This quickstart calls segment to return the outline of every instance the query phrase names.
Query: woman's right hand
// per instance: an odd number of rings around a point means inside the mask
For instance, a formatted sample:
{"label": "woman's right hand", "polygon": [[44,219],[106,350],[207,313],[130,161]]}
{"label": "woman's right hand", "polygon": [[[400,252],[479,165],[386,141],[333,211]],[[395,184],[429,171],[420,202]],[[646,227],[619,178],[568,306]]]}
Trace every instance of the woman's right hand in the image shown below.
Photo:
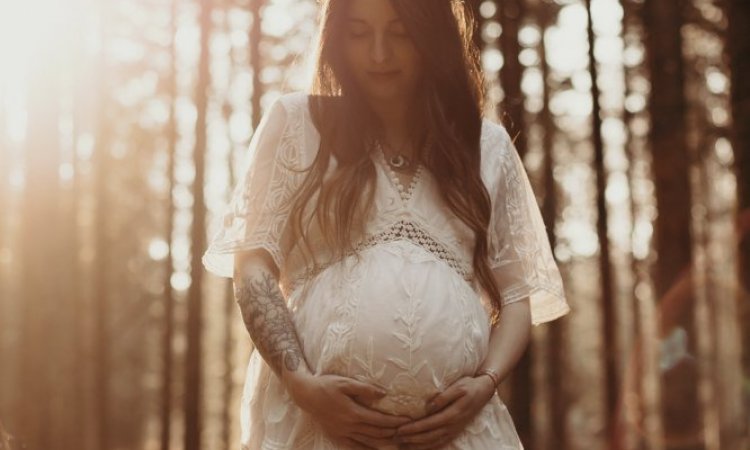
{"label": "woman's right hand", "polygon": [[370,449],[394,444],[393,437],[397,428],[411,421],[410,417],[389,415],[375,410],[366,406],[386,395],[385,391],[373,385],[350,378],[336,375],[315,375],[308,373],[298,373],[286,380],[285,385],[294,402],[303,410],[310,414],[331,437],[342,441],[355,449]]}

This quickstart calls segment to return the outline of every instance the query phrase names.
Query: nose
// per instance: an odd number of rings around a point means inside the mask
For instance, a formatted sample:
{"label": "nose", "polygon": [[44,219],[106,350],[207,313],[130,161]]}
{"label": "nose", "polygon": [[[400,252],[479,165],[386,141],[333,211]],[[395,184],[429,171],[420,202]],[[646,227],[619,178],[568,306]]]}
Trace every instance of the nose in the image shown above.
{"label": "nose", "polygon": [[376,35],[371,45],[370,52],[370,57],[374,63],[382,63],[388,60],[391,54],[392,50],[388,41],[385,36],[381,34],[382,35]]}

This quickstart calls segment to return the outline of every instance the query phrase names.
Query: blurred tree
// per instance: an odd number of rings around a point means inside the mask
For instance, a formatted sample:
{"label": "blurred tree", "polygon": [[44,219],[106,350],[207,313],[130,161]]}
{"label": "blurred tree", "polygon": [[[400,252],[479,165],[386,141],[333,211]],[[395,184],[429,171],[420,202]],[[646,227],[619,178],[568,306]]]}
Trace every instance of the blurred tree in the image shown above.
{"label": "blurred tree", "polygon": [[[750,80],[750,33],[748,29],[750,22],[750,3],[744,0],[726,0],[729,23],[728,44],[731,73],[731,97],[733,121],[733,129],[732,138],[734,150],[738,190],[737,215],[737,222],[739,245],[739,284],[740,288],[739,307],[742,338],[745,408],[750,407],[750,353]],[[748,425],[746,420],[736,432],[747,436]]]}
{"label": "blurred tree", "polygon": [[515,138],[515,145],[522,159],[526,152],[526,138],[523,118],[524,110],[524,99],[521,87],[521,82],[523,74],[523,67],[519,59],[521,49],[519,41],[519,32],[525,19],[526,10],[523,0],[503,0],[497,2],[497,17],[502,29],[500,40],[500,49],[503,56],[503,65],[500,72],[500,79],[504,94],[503,100],[500,106],[502,119],[511,136]]}
{"label": "blurred tree", "polygon": [[16,431],[21,447],[33,449],[54,448],[61,440],[58,402],[62,400],[59,380],[60,346],[64,341],[66,323],[59,318],[67,316],[64,310],[65,302],[61,301],[58,289],[61,274],[59,265],[55,263],[63,249],[64,238],[59,227],[52,225],[60,223],[61,214],[60,205],[61,190],[58,174],[60,155],[58,135],[47,131],[59,127],[59,78],[44,77],[53,60],[52,55],[46,52],[47,59],[39,58],[28,82],[29,114],[26,133],[24,194],[21,232],[22,264],[22,294],[19,372],[14,411],[18,413],[10,428]]}
{"label": "blurred tree", "polygon": [[[5,133],[0,132],[0,212],[4,212],[0,221],[0,250],[5,249],[8,245],[8,240],[9,230],[8,223],[10,207],[10,179],[9,179],[11,163],[9,142]],[[7,301],[9,293],[7,290],[8,284],[3,277],[7,274],[0,273],[0,330],[8,330],[10,325],[5,323],[10,315],[10,302]],[[5,335],[0,332],[0,361],[6,360],[10,360],[10,355],[6,354]],[[0,106],[0,131],[7,128],[5,109]],[[6,96],[5,89],[0,85],[0,103]],[[0,386],[0,397],[4,392],[5,386]]]}
{"label": "blurred tree", "polygon": [[482,32],[486,19],[482,16],[481,11],[481,5],[483,0],[469,0],[469,6],[472,14],[475,20],[475,27],[473,37],[475,45],[481,50],[485,47],[485,40],[483,39]]}
{"label": "blurred tree", "polygon": [[[542,142],[544,157],[543,176],[545,191],[541,209],[548,232],[551,247],[555,250],[557,243],[556,227],[558,210],[557,192],[554,174],[554,142],[557,129],[550,107],[551,92],[553,88],[550,77],[551,71],[547,56],[546,33],[553,23],[561,7],[552,2],[536,1],[533,12],[539,21],[540,35],[539,45],[540,65],[543,81],[542,108],[538,116],[544,131]],[[546,441],[541,441],[541,430],[531,433],[527,437],[530,448],[549,448],[552,443],[564,449],[567,445],[565,422],[556,418],[567,416],[567,402],[563,372],[565,361],[563,351],[564,321],[552,321],[547,328],[546,350],[547,372],[546,387],[549,397],[550,407],[546,412],[550,429],[546,430]],[[525,400],[531,405],[531,398]],[[532,385],[532,389],[540,387]]]}
{"label": "blurred tree", "polygon": [[199,0],[200,12],[199,18],[200,30],[200,49],[195,96],[195,102],[197,115],[195,125],[195,143],[193,153],[193,163],[195,174],[192,186],[193,207],[190,237],[191,247],[191,260],[190,269],[191,281],[188,293],[187,316],[187,347],[185,377],[185,450],[201,450],[202,415],[202,340],[204,321],[202,310],[203,301],[202,282],[204,271],[201,262],[201,257],[206,245],[206,232],[205,225],[206,215],[204,195],[205,156],[207,147],[207,123],[208,103],[210,92],[210,47],[212,27],[212,11],[213,5],[211,0]]}
{"label": "blurred tree", "polygon": [[[105,53],[100,51],[97,70],[100,76],[97,86],[97,97],[96,150],[93,155],[94,185],[93,195],[95,200],[94,237],[94,258],[92,278],[93,294],[93,361],[93,396],[95,404],[93,406],[95,423],[93,427],[95,431],[94,448],[110,448],[109,380],[111,376],[110,359],[109,320],[110,316],[108,286],[106,274],[109,262],[106,249],[109,244],[106,231],[109,223],[107,176],[110,172],[109,143],[111,139],[108,118],[108,106],[110,86],[107,81],[108,68]],[[105,33],[106,28],[102,26],[100,35],[104,49],[109,42]],[[102,14],[104,20],[109,19],[109,14]],[[101,11],[105,12],[105,6],[101,5]]]}
{"label": "blurred tree", "polygon": [[260,73],[263,66],[263,62],[261,56],[262,32],[262,22],[261,11],[265,0],[250,0],[251,26],[249,36],[250,62],[252,69],[252,95],[251,100],[252,122],[252,128],[255,129],[258,125],[261,119],[261,98],[264,90],[262,85]]}
{"label": "blurred tree", "polygon": [[[9,142],[5,133],[0,132],[0,213],[0,251],[11,252],[10,241],[11,228],[9,224],[11,215],[10,200],[11,191],[10,186],[11,155]],[[10,334],[13,329],[14,315],[11,309],[15,306],[10,300],[11,296],[9,274],[4,271],[0,271],[0,331],[0,361],[13,361],[17,359],[10,345]],[[0,378],[7,380],[14,380],[10,364],[4,364],[0,369]],[[10,397],[10,390],[11,382],[0,383],[0,398]],[[7,128],[5,109],[0,106],[0,131]],[[5,89],[0,86],[0,103],[6,96]],[[4,416],[3,412],[7,405],[0,401],[0,417]]]}
{"label": "blurred tree", "polygon": [[[691,206],[690,160],[687,142],[685,80],[683,65],[681,33],[686,2],[682,0],[667,2],[656,0],[645,0],[643,12],[647,31],[646,42],[651,81],[651,94],[649,98],[651,125],[650,137],[658,213],[656,220],[655,244],[657,256],[654,277],[657,297],[662,299],[673,285],[679,281],[692,264]],[[686,359],[662,374],[662,401],[664,428],[667,450],[703,449],[702,436],[701,411],[698,399],[696,366]],[[687,330],[689,352],[695,354],[694,297],[692,286],[686,301],[681,307],[682,314],[674,325]],[[661,338],[666,337],[673,330],[661,328]]]}
{"label": "blurred tree", "polygon": [[[632,311],[632,322],[630,330],[634,339],[629,347],[630,353],[625,362],[618,406],[618,422],[613,435],[613,450],[620,444],[625,448],[660,448],[662,440],[660,425],[659,402],[656,393],[647,388],[656,371],[655,349],[657,344],[654,330],[650,327],[656,323],[648,307],[650,299],[644,296],[643,286],[649,285],[651,278],[649,271],[651,265],[647,257],[637,255],[638,238],[636,233],[630,233],[630,267],[633,278],[628,305]],[[638,194],[644,181],[640,173],[646,164],[646,130],[638,125],[649,121],[646,108],[625,104],[623,119],[627,134],[624,150],[628,161],[627,172],[630,218],[634,225],[647,215],[649,207]],[[625,52],[640,53],[644,46],[643,2],[636,0],[620,0],[623,10],[622,28]],[[647,87],[642,81],[646,79],[648,70],[638,59],[624,62],[625,99],[639,98],[648,94]]]}
{"label": "blurred tree", "polygon": [[174,357],[173,344],[175,332],[175,299],[171,282],[174,272],[173,253],[172,249],[174,245],[173,239],[175,208],[173,198],[175,186],[175,164],[178,136],[176,110],[176,104],[178,91],[177,80],[177,57],[176,40],[178,13],[178,0],[170,0],[169,29],[169,66],[166,87],[169,105],[168,110],[168,119],[165,132],[167,136],[167,191],[165,196],[166,222],[164,237],[168,247],[165,259],[165,265],[163,279],[163,298],[164,308],[161,365],[162,374],[160,424],[161,431],[160,440],[161,450],[170,450],[172,438],[171,429],[172,418]]}
{"label": "blurred tree", "polygon": [[[616,363],[617,353],[615,338],[617,324],[615,311],[609,236],[607,202],[605,197],[608,175],[605,165],[604,144],[602,134],[602,113],[599,84],[600,82],[598,65],[595,54],[596,46],[591,0],[586,0],[588,52],[588,70],[591,81],[592,113],[591,137],[594,150],[594,165],[596,173],[596,189],[597,231],[599,247],[599,266],[602,309],[602,329],[605,388],[604,396],[605,412],[605,435],[609,437],[613,435],[619,380]],[[609,443],[618,449],[619,442]]]}

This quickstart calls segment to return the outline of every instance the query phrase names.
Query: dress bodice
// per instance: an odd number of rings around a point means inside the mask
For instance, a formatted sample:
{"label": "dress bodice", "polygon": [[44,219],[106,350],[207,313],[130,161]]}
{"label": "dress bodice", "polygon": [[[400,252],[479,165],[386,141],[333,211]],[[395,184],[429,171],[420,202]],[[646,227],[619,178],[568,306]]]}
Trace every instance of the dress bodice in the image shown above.
{"label": "dress bodice", "polygon": [[[308,106],[308,95],[301,91],[281,96],[264,116],[252,139],[242,178],[235,188],[231,201],[203,259],[208,270],[225,277],[233,276],[233,252],[261,248],[267,250],[279,268],[281,288],[287,295],[334,261],[326,250],[321,235],[313,228],[308,230],[308,240],[318,260],[317,270],[312,270],[299,241],[292,236],[288,221],[293,197],[317,154],[321,140]],[[536,199],[520,159],[505,128],[484,118],[481,131],[481,176],[492,202],[490,224],[488,231],[489,262],[505,304],[530,297],[533,323],[537,324],[560,316],[568,311],[559,272],[554,261]],[[407,240],[427,250],[466,280],[473,280],[474,233],[449,208],[441,196],[436,179],[423,167],[410,187],[399,190],[396,178],[383,158],[373,153],[377,175],[374,203],[365,221],[363,234],[356,239],[355,251],[397,240]]]}

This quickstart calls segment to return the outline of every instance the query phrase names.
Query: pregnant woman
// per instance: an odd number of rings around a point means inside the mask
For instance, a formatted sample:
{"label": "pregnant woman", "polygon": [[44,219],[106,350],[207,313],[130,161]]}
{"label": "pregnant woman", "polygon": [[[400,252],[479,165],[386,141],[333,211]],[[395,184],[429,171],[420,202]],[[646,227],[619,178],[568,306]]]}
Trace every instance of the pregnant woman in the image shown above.
{"label": "pregnant woman", "polygon": [[463,2],[455,0],[325,0],[322,9],[317,69],[311,91],[283,95],[268,109],[251,141],[246,167],[219,228],[202,260],[208,271],[234,280],[236,301],[255,347],[248,366],[241,411],[243,450],[416,449],[504,450],[523,449],[509,414],[495,388],[512,370],[527,345],[532,325],[556,319],[569,311],[537,204],[521,162],[505,128],[483,118],[482,74],[472,38],[473,21]]}

